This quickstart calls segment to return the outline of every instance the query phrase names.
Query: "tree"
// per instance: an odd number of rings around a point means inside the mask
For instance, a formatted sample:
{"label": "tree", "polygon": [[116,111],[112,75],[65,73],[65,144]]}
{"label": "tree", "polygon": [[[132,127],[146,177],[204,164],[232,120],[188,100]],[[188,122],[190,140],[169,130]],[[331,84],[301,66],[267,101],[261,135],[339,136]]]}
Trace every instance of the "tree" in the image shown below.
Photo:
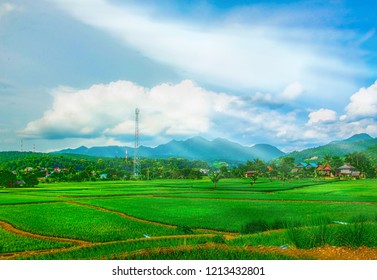
{"label": "tree", "polygon": [[10,186],[10,187],[14,186],[14,182],[16,181],[16,175],[11,172],[12,171],[6,170],[0,170],[0,185],[3,186]]}
{"label": "tree", "polygon": [[216,186],[218,182],[222,177],[222,174],[220,172],[216,171],[212,173],[209,176],[210,179],[213,183],[215,190],[216,188]]}
{"label": "tree", "polygon": [[331,159],[331,155],[329,154],[325,154],[323,158],[324,164],[326,164],[326,162],[329,163]]}
{"label": "tree", "polygon": [[368,177],[374,177],[375,175],[375,171],[371,163],[371,162],[364,153],[360,152],[354,152],[346,155],[345,156],[345,161],[353,166],[359,171]]}
{"label": "tree", "polygon": [[251,162],[251,170],[253,170],[257,172],[257,176],[264,176],[266,175],[268,171],[267,166],[265,162],[257,158]]}
{"label": "tree", "polygon": [[36,175],[34,173],[28,172],[24,174],[23,173],[22,178],[25,183],[25,186],[28,187],[32,187],[39,184],[39,182]]}
{"label": "tree", "polygon": [[282,158],[281,158],[279,166],[279,177],[282,182],[283,186],[285,182],[290,176],[292,168],[293,170],[294,164],[294,158],[292,157],[284,157]]}
{"label": "tree", "polygon": [[220,167],[220,171],[222,175],[223,173],[223,177],[228,178],[230,174],[228,170],[227,166],[224,165]]}
{"label": "tree", "polygon": [[344,161],[338,156],[334,156],[330,159],[329,163],[333,170],[335,170],[337,168],[341,167],[344,163]]}
{"label": "tree", "polygon": [[251,177],[251,180],[250,185],[253,186],[256,182],[258,178],[258,175],[257,174],[253,174]]}

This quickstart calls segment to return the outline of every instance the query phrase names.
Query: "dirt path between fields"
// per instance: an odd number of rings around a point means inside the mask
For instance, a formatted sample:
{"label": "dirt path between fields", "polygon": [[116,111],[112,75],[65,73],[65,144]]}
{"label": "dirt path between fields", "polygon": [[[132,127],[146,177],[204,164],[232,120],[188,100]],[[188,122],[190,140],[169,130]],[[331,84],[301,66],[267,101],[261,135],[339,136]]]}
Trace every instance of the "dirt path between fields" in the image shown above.
{"label": "dirt path between fields", "polygon": [[0,221],[0,225],[3,229],[7,231],[18,235],[27,237],[40,239],[45,240],[49,240],[61,242],[66,242],[73,243],[79,245],[84,245],[89,244],[91,243],[87,241],[74,239],[57,237],[49,236],[42,235],[25,231],[15,228],[12,224],[2,221]]}
{"label": "dirt path between fields", "polygon": [[[116,211],[101,207],[83,203],[75,201],[65,201],[65,203],[68,203],[77,205],[94,209],[105,212],[114,213],[124,218],[135,221],[152,225],[161,226],[171,228],[177,228],[177,226],[169,224],[147,220],[128,215],[122,212]],[[203,232],[206,233],[221,234],[229,237],[231,236],[235,236],[239,235],[238,233],[223,231],[210,229],[196,228],[195,227],[195,231]]]}
{"label": "dirt path between fields", "polygon": [[337,260],[377,260],[377,248],[360,247],[355,249],[343,247],[326,246],[312,249],[299,249],[293,248],[283,249],[279,247],[271,246],[268,247],[262,246],[242,248],[234,246],[228,246],[224,244],[207,243],[207,244],[172,247],[140,249],[136,251],[128,252],[114,256],[118,259],[122,259],[140,257],[147,257],[154,254],[168,254],[179,251],[183,253],[185,251],[191,251],[197,249],[203,249],[207,250],[211,249],[220,248],[224,250],[231,250],[240,251],[245,250],[251,253],[267,254],[271,254],[291,257],[299,259]]}
{"label": "dirt path between fields", "polygon": [[303,249],[291,248],[283,249],[279,247],[268,247],[260,246],[255,249],[250,249],[262,252],[266,252],[275,254],[286,255],[300,259],[309,259],[332,260],[377,260],[377,248],[363,247],[353,248],[343,247],[339,247],[327,245],[322,247],[318,247],[310,249]]}
{"label": "dirt path between fields", "polygon": [[74,201],[65,201],[65,203],[75,204],[76,205],[94,209],[105,212],[112,213],[116,214],[124,218],[135,221],[145,223],[152,225],[162,226],[165,227],[171,228],[175,228],[177,227],[169,224],[168,224],[156,222],[151,221],[142,219],[132,216],[125,214],[125,213],[101,207],[83,203]]}
{"label": "dirt path between fields", "polygon": [[[377,248],[362,247],[356,248],[339,247],[326,245],[326,246],[309,249],[298,249],[293,247],[284,249],[277,246],[250,246],[246,247],[230,246],[224,244],[206,243],[207,244],[170,247],[142,249],[130,252],[125,252],[121,254],[103,256],[102,257],[119,259],[132,258],[138,256],[146,257],[152,254],[168,254],[172,252],[199,249],[221,248],[225,250],[246,250],[251,253],[272,254],[287,256],[299,259],[341,260],[377,260]],[[41,250],[35,250],[23,252],[13,252],[0,254],[0,260],[23,258],[47,254],[66,253],[64,252],[76,251],[87,248],[97,246],[145,241],[169,239],[180,239],[204,237],[212,237],[216,234],[200,234],[184,235],[162,236],[152,237],[147,239],[143,238],[103,242],[90,242],[72,239],[47,236],[40,235],[23,231],[15,228],[10,224],[0,221],[0,226],[10,232],[23,236],[40,239],[74,243],[78,245],[73,247],[65,248],[57,248]],[[233,235],[227,237],[230,239],[236,237]],[[268,234],[272,231],[268,231],[261,234]]]}
{"label": "dirt path between fields", "polygon": [[[126,240],[122,240],[103,242],[87,242],[78,246],[71,247],[67,248],[57,248],[37,250],[33,250],[22,252],[18,252],[0,253],[0,260],[10,259],[25,258],[41,255],[48,254],[64,253],[72,251],[77,251],[83,249],[97,246],[112,245],[120,244],[125,243],[130,243],[150,241],[157,240],[186,239],[196,238],[201,237],[213,237],[215,234],[193,234],[189,235],[181,235],[163,236],[159,236],[148,238],[149,239],[144,238],[130,239]],[[47,236],[42,239],[47,239],[54,240]]]}
{"label": "dirt path between fields", "polygon": [[[195,197],[175,196],[151,195],[151,197],[160,198],[176,198],[194,200],[217,200],[232,201],[253,202],[270,202],[285,203],[283,202],[292,203],[320,203],[325,204],[329,203],[344,204],[377,204],[377,202],[354,201],[350,201],[328,200],[304,200],[282,199],[275,199],[277,200],[269,199],[259,199],[237,198],[225,198],[203,197]],[[143,197],[143,194],[138,196]]]}

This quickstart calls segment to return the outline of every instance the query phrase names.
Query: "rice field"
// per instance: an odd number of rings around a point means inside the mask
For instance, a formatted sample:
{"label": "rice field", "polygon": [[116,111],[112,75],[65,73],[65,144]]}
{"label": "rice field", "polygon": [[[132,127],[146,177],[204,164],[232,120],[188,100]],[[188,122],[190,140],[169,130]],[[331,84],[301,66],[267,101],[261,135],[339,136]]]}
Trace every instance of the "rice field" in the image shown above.
{"label": "rice field", "polygon": [[[197,180],[162,180],[40,184],[35,188],[0,189],[0,259],[319,259],[328,257],[304,253],[311,248],[333,246],[346,250],[360,250],[365,247],[369,248],[368,254],[363,253],[364,259],[377,259],[377,180],[370,179],[353,181],[324,181],[296,180],[282,184],[278,181],[259,179],[252,187],[248,179],[222,179],[215,190],[209,179]],[[349,259],[356,258],[354,254],[348,253]],[[348,258],[344,256],[333,256],[333,258]]]}

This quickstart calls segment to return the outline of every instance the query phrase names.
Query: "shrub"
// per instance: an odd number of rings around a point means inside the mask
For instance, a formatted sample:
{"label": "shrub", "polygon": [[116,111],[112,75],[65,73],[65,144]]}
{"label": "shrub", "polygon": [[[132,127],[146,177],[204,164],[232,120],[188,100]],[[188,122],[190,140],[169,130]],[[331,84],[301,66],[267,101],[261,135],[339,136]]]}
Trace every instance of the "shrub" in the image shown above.
{"label": "shrub", "polygon": [[290,241],[298,248],[303,249],[308,249],[325,245],[329,237],[328,226],[326,225],[317,226],[308,228],[300,228],[292,227],[288,228],[287,232],[287,236]]}
{"label": "shrub", "polygon": [[339,241],[341,245],[352,247],[358,247],[362,246],[367,245],[368,236],[369,232],[366,229],[365,222],[361,221],[362,222],[357,222],[353,224],[342,227],[341,226],[337,232],[337,238]]}
{"label": "shrub", "polygon": [[182,234],[193,234],[193,230],[189,227],[185,225],[181,226],[179,226],[177,227],[177,231]]}
{"label": "shrub", "polygon": [[223,235],[217,235],[213,237],[212,241],[215,243],[220,244],[224,244],[226,243],[225,239]]}
{"label": "shrub", "polygon": [[331,233],[329,230],[328,225],[331,220],[327,217],[319,217],[311,220],[305,227],[299,227],[296,221],[288,225],[287,236],[288,238],[297,248],[306,249],[322,246],[328,243],[331,237]]}
{"label": "shrub", "polygon": [[282,229],[287,228],[291,226],[301,226],[303,223],[299,221],[294,221],[292,220],[288,222],[285,220],[278,218],[274,220],[269,222],[261,219],[254,221],[252,221],[248,223],[241,228],[241,233],[247,234],[260,232],[278,229]]}
{"label": "shrub", "polygon": [[242,227],[241,232],[242,233],[248,234],[249,233],[253,233],[265,231],[269,229],[269,225],[263,220],[257,220],[248,223]]}

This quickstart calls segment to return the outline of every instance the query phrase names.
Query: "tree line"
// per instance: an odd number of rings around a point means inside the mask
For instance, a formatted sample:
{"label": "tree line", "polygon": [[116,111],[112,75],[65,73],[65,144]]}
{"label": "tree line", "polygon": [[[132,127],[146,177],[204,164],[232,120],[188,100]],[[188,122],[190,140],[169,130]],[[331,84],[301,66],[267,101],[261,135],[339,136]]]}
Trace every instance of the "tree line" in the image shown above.
{"label": "tree line", "polygon": [[[181,158],[156,159],[144,158],[140,159],[141,172],[136,179],[133,173],[133,160],[122,158],[99,158],[87,156],[69,155],[58,155],[12,152],[2,152],[0,156],[0,185],[8,187],[27,186],[34,186],[41,182],[77,182],[103,180],[125,180],[140,179],[144,180],[163,179],[200,179],[204,176],[209,176],[215,184],[222,178],[244,178],[247,171],[253,171],[250,184],[254,184],[258,177],[265,177],[279,180],[283,183],[296,175],[292,174],[292,170],[295,166],[295,158],[288,156],[273,160],[267,163],[259,159],[250,160],[245,163],[230,166],[225,163],[215,167],[204,161],[198,160],[189,160]],[[361,152],[354,152],[346,155],[342,158],[338,156],[325,155],[322,160],[316,163],[323,165],[329,164],[335,169],[346,163],[350,164],[369,178],[376,176],[376,164],[365,154]],[[321,175],[313,168],[307,168],[299,175],[303,177],[316,177]]]}

